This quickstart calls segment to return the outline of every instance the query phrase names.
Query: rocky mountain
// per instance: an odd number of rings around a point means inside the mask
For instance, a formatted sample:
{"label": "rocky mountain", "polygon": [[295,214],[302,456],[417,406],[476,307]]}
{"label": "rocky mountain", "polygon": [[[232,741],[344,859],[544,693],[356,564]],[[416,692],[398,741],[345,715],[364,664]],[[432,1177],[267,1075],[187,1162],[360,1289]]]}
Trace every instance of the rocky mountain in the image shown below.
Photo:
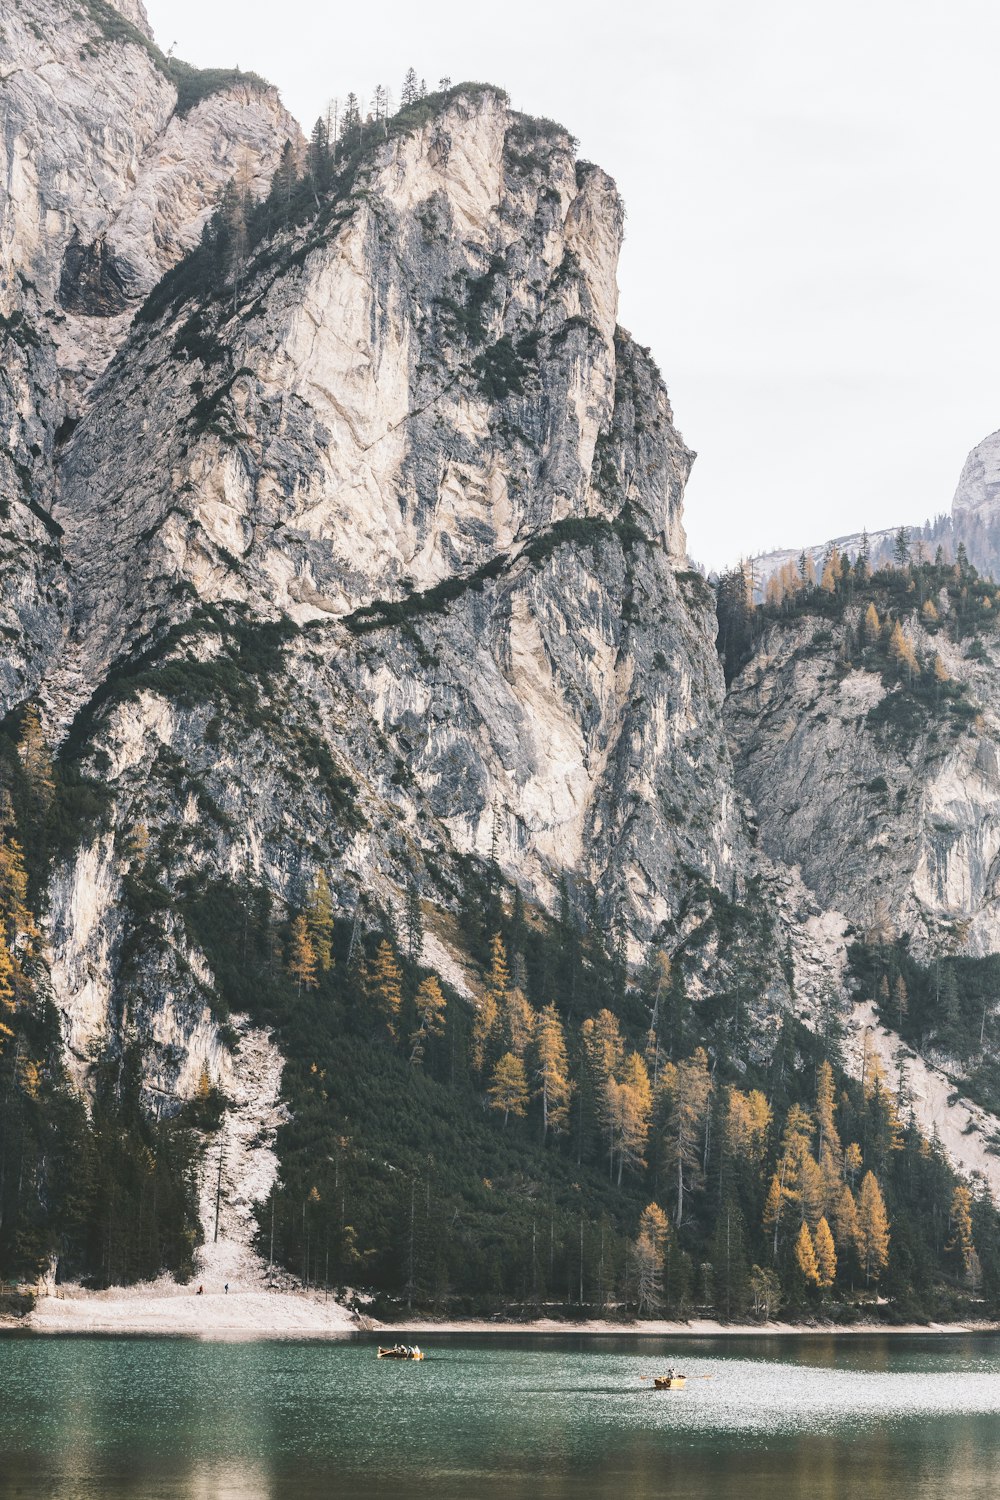
{"label": "rocky mountain", "polygon": [[[3,1128],[33,1139],[31,1213],[0,1170],[19,1244],[49,1257],[58,1220],[70,1269],[101,1279],[186,1269],[213,1207],[241,1255],[270,1213],[270,1251],[309,1281],[321,1232],[344,1273],[376,1255],[383,1286],[414,1283],[390,1231],[401,1184],[448,1166],[449,1213],[470,1226],[433,1275],[481,1290],[503,1281],[536,1194],[573,1247],[580,1192],[627,1258],[625,1222],[671,1157],[659,1146],[648,1164],[630,1118],[673,1107],[659,1080],[681,1064],[701,1080],[703,1147],[680,1162],[678,1204],[710,1177],[712,1089],[761,1082],[784,1111],[838,1040],[866,959],[851,955],[878,892],[920,959],[955,934],[978,959],[997,950],[993,792],[1000,762],[989,699],[993,646],[970,658],[961,643],[967,600],[937,579],[935,622],[920,615],[914,649],[942,664],[899,740],[885,654],[853,663],[858,605],[827,627],[804,610],[758,630],[728,696],[716,644],[716,595],[687,561],[681,502],[691,462],[653,357],[616,323],[623,209],[614,184],[557,125],[515,113],[500,89],[471,83],[413,101],[388,121],[350,121],[338,143],[315,131],[308,147],[272,89],[251,75],[195,71],[158,52],[139,2],[22,0],[0,31],[6,188],[0,225],[2,572],[0,878],[17,1037]],[[549,1151],[549,1096],[537,1055],[543,1030],[573,1080],[554,1112],[565,1147]],[[496,1132],[483,1114],[542,1112],[542,1144]],[[94,1183],[84,1210],[55,1166],[73,1141]],[[992,1173],[982,1142],[998,1122],[978,1114],[976,1151],[948,1138],[959,1163]],[[857,1085],[845,1122],[882,1107]],[[686,1266],[711,1229],[692,1220]],[[208,1147],[226,1188],[210,1190]]]}
{"label": "rocky mountain", "polygon": [[[914,553],[922,550],[927,559],[933,558],[939,545],[951,561],[961,544],[976,570],[996,580],[1000,575],[1000,433],[994,433],[977,445],[966,458],[949,511],[921,524],[903,523]],[[893,560],[900,526],[867,533],[854,533],[800,549],[779,549],[755,556],[751,561],[757,598],[763,600],[768,582],[790,563],[796,567],[803,550],[819,574],[830,547],[855,560],[866,543],[873,568]]]}
{"label": "rocky mountain", "polygon": [[65,573],[52,511],[57,454],[78,420],[90,387],[120,343],[137,307],[164,271],[196,243],[215,202],[237,172],[256,194],[266,189],[286,141],[299,142],[299,130],[273,90],[255,78],[223,71],[203,73],[164,57],[152,42],[140,0],[115,8],[101,0],[70,6],[62,0],[20,0],[5,14],[0,33],[0,119],[3,147],[0,205],[0,325],[5,349],[0,381],[0,500],[5,512],[0,609],[8,649],[0,666],[0,697],[6,706],[33,693],[62,630],[66,611]]}

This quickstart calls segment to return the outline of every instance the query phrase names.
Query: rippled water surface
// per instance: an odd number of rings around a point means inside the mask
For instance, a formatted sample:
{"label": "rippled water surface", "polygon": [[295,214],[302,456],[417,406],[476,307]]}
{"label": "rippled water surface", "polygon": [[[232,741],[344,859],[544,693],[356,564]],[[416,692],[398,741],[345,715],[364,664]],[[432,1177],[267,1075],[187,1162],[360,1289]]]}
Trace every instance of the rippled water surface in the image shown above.
{"label": "rippled water surface", "polygon": [[[1000,1342],[994,1336],[659,1340],[610,1338],[512,1339],[427,1338],[425,1364],[378,1363],[371,1342],[252,1342],[11,1336],[0,1340],[0,1495],[74,1500],[140,1496],[144,1500],[268,1500],[272,1497],[540,1497],[698,1500],[872,1497],[876,1500],[1000,1497]],[[671,1362],[693,1377],[684,1393],[653,1393],[640,1379]]]}

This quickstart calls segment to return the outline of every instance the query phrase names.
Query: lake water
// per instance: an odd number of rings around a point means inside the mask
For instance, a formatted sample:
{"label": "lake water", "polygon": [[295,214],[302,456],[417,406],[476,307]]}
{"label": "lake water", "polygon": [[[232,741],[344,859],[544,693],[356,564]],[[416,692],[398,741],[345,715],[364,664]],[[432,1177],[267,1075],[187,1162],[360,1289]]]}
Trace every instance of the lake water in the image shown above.
{"label": "lake water", "polygon": [[[487,1339],[426,1337],[424,1364],[378,1362],[373,1342],[235,1342],[11,1335],[0,1339],[0,1496],[154,1500],[289,1500],[293,1497],[539,1497],[543,1500],[721,1500],[870,1497],[874,1500],[968,1500],[1000,1496],[1000,1340],[992,1336],[657,1340],[610,1337]],[[653,1393],[638,1378],[673,1364],[695,1378],[684,1393]]]}

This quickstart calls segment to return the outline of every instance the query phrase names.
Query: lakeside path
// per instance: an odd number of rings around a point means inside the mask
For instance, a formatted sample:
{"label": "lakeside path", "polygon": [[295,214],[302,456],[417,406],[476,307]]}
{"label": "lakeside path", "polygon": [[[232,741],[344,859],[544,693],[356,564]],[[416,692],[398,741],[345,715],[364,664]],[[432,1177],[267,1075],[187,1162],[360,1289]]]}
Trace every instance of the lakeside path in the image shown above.
{"label": "lakeside path", "polygon": [[406,1334],[411,1342],[433,1335],[590,1335],[695,1338],[700,1337],[781,1335],[950,1334],[1000,1331],[999,1324],[979,1322],[913,1324],[891,1327],[876,1323],[851,1324],[809,1323],[723,1324],[713,1320],[612,1323],[597,1319],[571,1323],[545,1318],[524,1322],[493,1320],[410,1320],[390,1324],[362,1318],[322,1294],[291,1289],[211,1291],[198,1295],[194,1283],[183,1287],[164,1278],[155,1283],[91,1293],[78,1287],[59,1288],[59,1294],[40,1297],[29,1317],[6,1324],[41,1333],[81,1333],[202,1336],[206,1338],[341,1337],[364,1330],[395,1338]]}

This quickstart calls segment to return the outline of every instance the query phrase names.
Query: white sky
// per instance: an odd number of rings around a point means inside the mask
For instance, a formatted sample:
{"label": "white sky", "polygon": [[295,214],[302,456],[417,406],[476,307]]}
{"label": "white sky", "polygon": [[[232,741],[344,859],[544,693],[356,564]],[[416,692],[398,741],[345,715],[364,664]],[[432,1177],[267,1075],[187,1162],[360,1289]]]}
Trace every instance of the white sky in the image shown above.
{"label": "white sky", "polygon": [[966,452],[1000,424],[998,229],[1000,225],[999,5],[989,0],[703,0],[578,0],[504,0],[486,7],[456,0],[381,0],[378,4],[321,5],[314,0],[146,0],[158,41],[192,63],[252,68],[275,82],[307,130],[330,97],[388,82],[395,94],[410,63],[433,87],[441,76],[492,81],[508,89],[515,107],[557,119],[579,138],[581,152],[614,175],[628,205],[627,239],[620,270],[621,322],[655,354],[666,378],[680,431],[699,454],[687,493],[686,520],[692,555],[713,567],[773,546],[815,542],[853,530],[914,521],[948,508]]}

